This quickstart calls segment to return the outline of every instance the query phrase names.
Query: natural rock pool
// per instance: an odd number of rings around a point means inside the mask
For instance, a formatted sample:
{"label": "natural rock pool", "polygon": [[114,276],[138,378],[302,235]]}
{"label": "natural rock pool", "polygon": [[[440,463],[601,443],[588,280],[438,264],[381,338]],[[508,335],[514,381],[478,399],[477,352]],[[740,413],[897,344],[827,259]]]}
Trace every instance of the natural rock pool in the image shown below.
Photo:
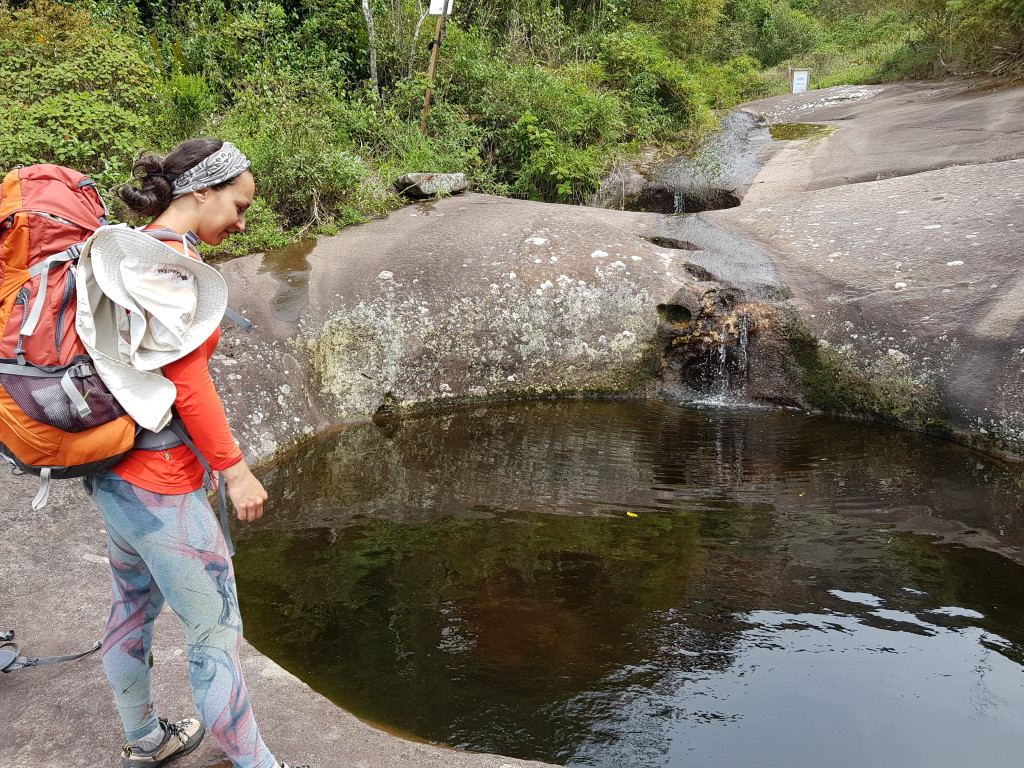
{"label": "natural rock pool", "polygon": [[655,402],[562,402],[488,405],[349,427],[294,454],[262,476],[272,497],[263,523],[238,535],[236,566],[247,637],[255,646],[317,690],[362,718],[416,739],[575,766],[807,767],[1019,766],[1024,740],[1024,472],[950,443],[870,424],[775,410],[687,410]]}

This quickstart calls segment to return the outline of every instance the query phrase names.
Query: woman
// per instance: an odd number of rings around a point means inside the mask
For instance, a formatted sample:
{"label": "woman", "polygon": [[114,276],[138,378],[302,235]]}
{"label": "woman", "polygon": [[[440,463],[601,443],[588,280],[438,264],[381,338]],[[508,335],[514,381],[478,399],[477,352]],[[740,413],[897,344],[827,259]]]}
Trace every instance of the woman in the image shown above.
{"label": "woman", "polygon": [[[208,727],[236,768],[290,768],[276,760],[262,741],[252,713],[239,662],[241,625],[230,554],[203,487],[204,469],[191,448],[181,445],[164,450],[135,450],[111,471],[87,477],[85,486],[104,516],[113,581],[113,604],[103,644],[103,662],[128,741],[123,750],[123,767],[161,766],[196,749]],[[118,193],[134,213],[153,219],[147,229],[166,229],[181,236],[181,241],[167,243],[197,258],[184,243],[201,241],[214,245],[245,229],[245,214],[256,192],[248,159],[231,143],[206,137],[183,142],[164,157],[150,153],[140,157],[133,170],[142,187],[126,186]],[[246,463],[231,434],[222,404],[211,379],[207,364],[219,341],[219,329],[198,349],[163,367],[164,375],[176,385],[175,409],[195,444],[225,486],[241,521],[260,519],[267,494]],[[150,657],[153,622],[166,602],[177,615],[186,633],[192,693],[200,716],[171,723],[156,714],[151,694]]]}

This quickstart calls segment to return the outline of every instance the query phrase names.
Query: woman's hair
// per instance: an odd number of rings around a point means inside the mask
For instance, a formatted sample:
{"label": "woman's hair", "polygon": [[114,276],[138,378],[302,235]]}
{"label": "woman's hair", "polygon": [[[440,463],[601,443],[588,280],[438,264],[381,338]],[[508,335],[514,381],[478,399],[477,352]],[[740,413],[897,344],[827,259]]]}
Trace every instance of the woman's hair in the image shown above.
{"label": "woman's hair", "polygon": [[[136,160],[132,169],[132,176],[141,182],[141,187],[126,184],[118,189],[117,193],[133,213],[141,217],[155,218],[165,211],[173,200],[173,185],[176,178],[222,148],[224,141],[218,138],[197,138],[182,142],[164,156],[151,152],[143,152]],[[237,180],[237,176],[211,186],[216,190],[229,186]]]}

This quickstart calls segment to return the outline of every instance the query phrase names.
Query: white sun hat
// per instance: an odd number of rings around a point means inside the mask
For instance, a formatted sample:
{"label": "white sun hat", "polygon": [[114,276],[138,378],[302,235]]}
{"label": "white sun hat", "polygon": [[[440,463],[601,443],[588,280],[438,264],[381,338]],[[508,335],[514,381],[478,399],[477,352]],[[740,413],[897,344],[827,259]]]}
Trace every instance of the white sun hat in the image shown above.
{"label": "white sun hat", "polygon": [[215,268],[176,251],[173,247],[142,232],[120,225],[100,228],[85,244],[78,265],[78,300],[75,326],[102,379],[127,412],[143,427],[158,432],[169,419],[177,388],[156,370],[198,348],[217,329],[227,306],[227,285]]}
{"label": "white sun hat", "polygon": [[127,227],[103,227],[92,237],[90,250],[96,282],[105,295],[115,303],[131,311],[129,340],[131,363],[141,370],[154,370],[187,354],[202,344],[220,324],[227,306],[228,291],[225,280],[216,269],[197,259],[182,254],[169,244]]}

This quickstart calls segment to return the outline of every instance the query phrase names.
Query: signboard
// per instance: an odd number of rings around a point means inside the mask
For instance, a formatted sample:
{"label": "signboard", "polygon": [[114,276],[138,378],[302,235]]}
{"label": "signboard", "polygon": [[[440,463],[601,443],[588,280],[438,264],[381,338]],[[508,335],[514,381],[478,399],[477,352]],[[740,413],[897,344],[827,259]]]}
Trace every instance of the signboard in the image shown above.
{"label": "signboard", "polygon": [[431,15],[440,15],[444,14],[451,15],[453,11],[454,0],[447,0],[447,10],[444,9],[445,4],[445,0],[430,0],[429,13]]}
{"label": "signboard", "polygon": [[809,69],[795,69],[792,73],[792,93],[801,93],[807,91],[809,87]]}

